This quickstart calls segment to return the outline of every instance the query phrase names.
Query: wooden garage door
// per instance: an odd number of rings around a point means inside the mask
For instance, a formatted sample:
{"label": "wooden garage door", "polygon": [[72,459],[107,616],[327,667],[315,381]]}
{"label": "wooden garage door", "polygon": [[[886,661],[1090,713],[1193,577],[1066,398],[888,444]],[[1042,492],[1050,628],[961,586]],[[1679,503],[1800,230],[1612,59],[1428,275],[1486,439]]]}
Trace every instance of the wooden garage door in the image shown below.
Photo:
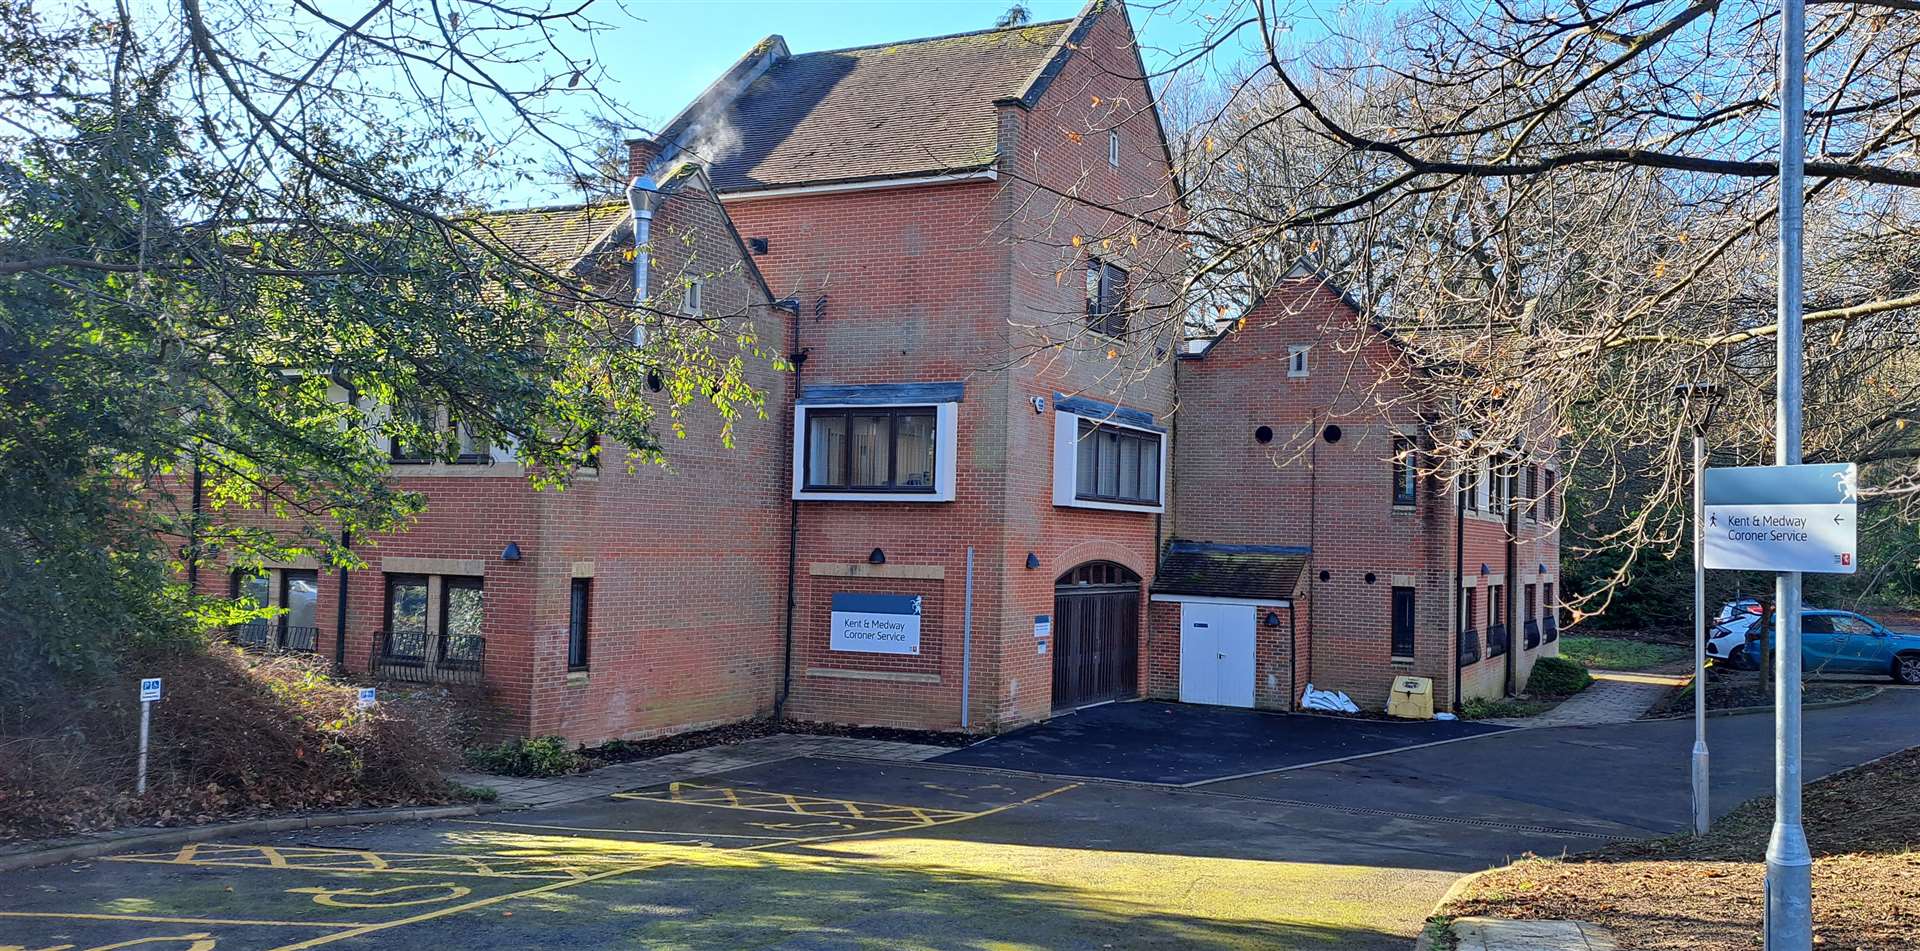
{"label": "wooden garage door", "polygon": [[1083,564],[1061,576],[1056,587],[1054,630],[1053,707],[1058,710],[1135,696],[1137,688],[1140,579],[1125,567],[1107,561]]}

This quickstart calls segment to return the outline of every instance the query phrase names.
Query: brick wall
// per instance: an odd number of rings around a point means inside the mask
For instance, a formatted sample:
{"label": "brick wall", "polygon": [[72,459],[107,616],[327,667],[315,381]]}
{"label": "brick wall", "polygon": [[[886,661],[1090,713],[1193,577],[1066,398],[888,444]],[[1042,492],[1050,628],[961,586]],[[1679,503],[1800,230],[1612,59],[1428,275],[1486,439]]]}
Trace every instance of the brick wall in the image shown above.
{"label": "brick wall", "polygon": [[[1255,617],[1255,671],[1254,707],[1262,709],[1291,710],[1297,705],[1294,649],[1299,640],[1293,623],[1297,615],[1295,609],[1277,603],[1252,606]],[[1144,695],[1153,699],[1180,700],[1180,636],[1182,621],[1181,603],[1159,601],[1149,604]],[[1279,623],[1268,627],[1266,619],[1271,613]]]}
{"label": "brick wall", "polygon": [[[810,352],[803,372],[807,385],[965,380],[959,412],[957,496],[953,503],[802,501],[800,611],[795,624],[793,716],[875,724],[947,728],[960,725],[960,612],[947,608],[922,620],[923,651],[936,656],[916,683],[885,679],[897,659],[827,650],[827,605],[834,591],[857,590],[843,574],[879,547],[892,567],[914,574],[890,590],[957,605],[964,587],[967,547],[975,549],[971,728],[1003,729],[1050,713],[1052,655],[1035,651],[1032,617],[1053,614],[1054,579],[1085,560],[1114,560],[1150,580],[1156,547],[1155,515],[1058,508],[1052,504],[1054,393],[1086,393],[1165,417],[1173,402],[1163,334],[1107,345],[1067,344],[1084,326],[1084,281],[1085,258],[1070,238],[1113,231],[1112,216],[1091,206],[1137,195],[1145,182],[1166,183],[1167,169],[1139,81],[1124,17],[1104,16],[1033,111],[1003,107],[1001,157],[1013,173],[999,181],[765,198],[730,196],[728,206],[743,235],[769,238],[770,251],[758,260],[777,296],[794,295],[802,303],[797,346]],[[1108,165],[1105,135],[1065,136],[1063,122],[1086,128],[1118,121],[1132,143],[1119,170]],[[1088,201],[1033,213],[1027,178],[1078,189]],[[1135,104],[1131,110],[1091,109],[1094,93]],[[825,317],[814,319],[814,301],[827,297]],[[1030,552],[1041,568],[1025,567]]]}
{"label": "brick wall", "polygon": [[[1300,662],[1315,686],[1346,691],[1362,706],[1383,707],[1395,675],[1432,677],[1438,706],[1453,704],[1456,496],[1442,479],[1420,477],[1413,506],[1393,503],[1394,438],[1427,438],[1395,377],[1404,370],[1392,343],[1361,322],[1335,291],[1310,280],[1287,281],[1247,314],[1240,326],[1197,359],[1181,360],[1176,429],[1176,504],[1172,529],[1182,538],[1223,543],[1301,545],[1314,549],[1302,596],[1301,627],[1312,631]],[[1495,575],[1507,572],[1506,531],[1494,515],[1468,513],[1463,561],[1471,578],[1484,562]],[[1522,586],[1558,575],[1557,533],[1529,521],[1515,549],[1515,574]],[[1415,653],[1409,663],[1391,657],[1391,588],[1415,588]],[[1484,659],[1462,671],[1462,697],[1502,692],[1505,659]],[[1558,648],[1551,643],[1529,652],[1515,633],[1516,684],[1522,685],[1534,657]],[[1289,347],[1309,345],[1306,376],[1288,375]],[[1487,616],[1483,580],[1476,612],[1483,642]]]}

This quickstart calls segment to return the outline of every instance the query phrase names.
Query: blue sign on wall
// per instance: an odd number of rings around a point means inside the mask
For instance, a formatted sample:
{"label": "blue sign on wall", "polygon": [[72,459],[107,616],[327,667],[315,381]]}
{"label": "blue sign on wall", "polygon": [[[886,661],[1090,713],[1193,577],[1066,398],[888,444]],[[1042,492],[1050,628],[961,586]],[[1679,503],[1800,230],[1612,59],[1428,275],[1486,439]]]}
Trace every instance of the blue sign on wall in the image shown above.
{"label": "blue sign on wall", "polygon": [[836,651],[901,654],[919,654],[920,646],[922,597],[917,595],[850,593],[835,593],[832,598],[829,648]]}

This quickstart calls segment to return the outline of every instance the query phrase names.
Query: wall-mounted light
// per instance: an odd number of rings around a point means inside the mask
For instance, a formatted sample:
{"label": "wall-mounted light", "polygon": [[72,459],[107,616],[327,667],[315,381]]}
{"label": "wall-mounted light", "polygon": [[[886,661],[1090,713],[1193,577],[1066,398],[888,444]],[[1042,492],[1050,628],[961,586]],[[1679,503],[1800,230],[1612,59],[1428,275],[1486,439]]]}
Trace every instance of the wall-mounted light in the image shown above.
{"label": "wall-mounted light", "polygon": [[1031,404],[1036,414],[1044,414],[1046,402],[1043,397],[1036,396],[1031,398]]}
{"label": "wall-mounted light", "polygon": [[522,553],[520,548],[516,542],[510,541],[505,547],[501,554],[502,561],[517,561],[522,559]]}
{"label": "wall-mounted light", "polygon": [[1544,563],[1539,563],[1537,567],[1539,574],[1543,574],[1547,573],[1547,566],[1544,565]]}
{"label": "wall-mounted light", "polygon": [[1027,553],[1025,565],[1028,570],[1039,569],[1041,563],[1036,554],[1032,552]]}
{"label": "wall-mounted light", "polygon": [[876,547],[870,554],[868,558],[868,563],[876,565],[884,565],[886,562],[886,556],[884,552],[881,548]]}
{"label": "wall-mounted light", "polygon": [[1268,627],[1278,627],[1280,624],[1280,619],[1277,612],[1269,611],[1264,618],[1264,624]]}
{"label": "wall-mounted light", "polygon": [[1480,566],[1480,575],[1485,576],[1490,574],[1490,568],[1488,564],[1484,563]]}

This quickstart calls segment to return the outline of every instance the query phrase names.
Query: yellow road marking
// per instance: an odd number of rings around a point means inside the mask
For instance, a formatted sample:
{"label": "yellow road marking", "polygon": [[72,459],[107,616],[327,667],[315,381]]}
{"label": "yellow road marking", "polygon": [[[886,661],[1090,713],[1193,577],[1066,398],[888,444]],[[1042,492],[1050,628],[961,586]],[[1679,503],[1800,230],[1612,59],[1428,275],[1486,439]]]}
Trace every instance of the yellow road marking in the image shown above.
{"label": "yellow road marking", "polygon": [[236,926],[339,928],[361,927],[362,923],[348,922],[197,918],[192,917],[108,914],[100,913],[26,912],[0,911],[0,918],[89,920],[95,921]]}
{"label": "yellow road marking", "polygon": [[185,951],[213,951],[217,942],[210,934],[202,932],[175,936],[155,936],[128,940],[91,948],[87,951],[116,951],[127,948],[164,943],[186,943]]}
{"label": "yellow road marking", "polygon": [[625,862],[602,855],[516,856],[389,852],[379,853],[359,850],[214,844],[180,849],[179,853],[148,853],[108,857],[109,861],[137,863],[180,864],[220,867],[279,869],[297,871],[448,875],[490,878],[578,878],[591,874],[591,870]]}
{"label": "yellow road marking", "polygon": [[[685,840],[678,843],[671,842],[662,844],[692,844],[698,841],[717,838],[758,839],[763,840],[785,838],[780,836],[745,834],[728,834],[707,832],[695,833],[656,830],[566,826],[562,825],[512,822],[496,820],[450,819],[445,821],[456,823],[511,828],[548,830],[578,833],[600,833],[622,835],[648,835],[663,836]],[[748,823],[754,826],[765,826],[761,823]]]}
{"label": "yellow road marking", "polygon": [[978,814],[957,810],[799,795],[795,794],[677,782],[662,790],[648,790],[613,794],[613,798],[635,801],[666,802],[745,811],[766,812],[822,818],[847,818],[866,821],[899,823],[907,825],[926,825],[939,821]]}
{"label": "yellow road marking", "polygon": [[[669,864],[672,860],[661,861],[608,870],[578,880],[553,882],[516,892],[487,897],[456,906],[438,909],[394,921],[362,926],[276,948],[271,951],[303,951],[337,941],[457,914],[510,900],[534,896]],[[898,829],[882,828],[797,838],[730,849],[716,849],[721,852],[748,852],[828,841],[835,841],[891,833]],[[951,818],[929,822],[929,826],[944,825],[981,818],[1033,803],[1079,787],[1081,783],[1071,783],[1010,803],[978,812],[957,814]]]}
{"label": "yellow road marking", "polygon": [[[350,908],[391,908],[456,900],[471,894],[473,889],[449,883],[405,885],[382,889],[348,889],[314,886],[286,889],[290,894],[311,894],[315,903],[331,907]],[[351,899],[367,899],[417,891],[421,889],[439,889],[441,893],[424,897],[385,901],[357,901]]]}

